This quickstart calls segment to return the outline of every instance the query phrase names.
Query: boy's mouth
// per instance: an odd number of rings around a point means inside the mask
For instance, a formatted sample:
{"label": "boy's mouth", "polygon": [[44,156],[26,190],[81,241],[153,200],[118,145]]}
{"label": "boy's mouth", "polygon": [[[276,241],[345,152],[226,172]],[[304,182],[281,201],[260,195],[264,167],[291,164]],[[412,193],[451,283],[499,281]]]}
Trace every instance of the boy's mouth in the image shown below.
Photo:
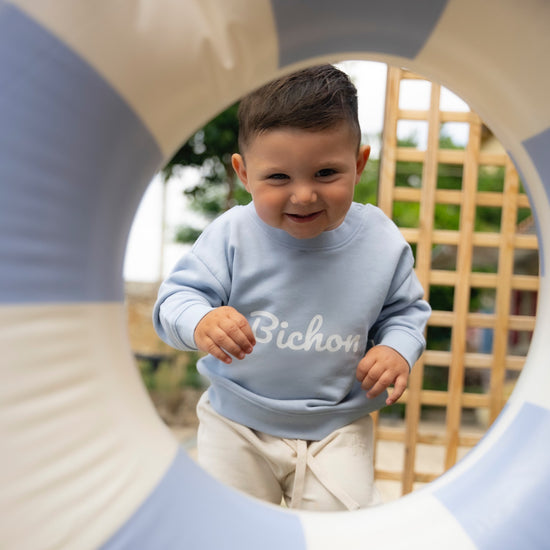
{"label": "boy's mouth", "polygon": [[313,213],[306,214],[286,213],[286,216],[293,221],[299,223],[304,223],[312,221],[322,214],[321,210]]}

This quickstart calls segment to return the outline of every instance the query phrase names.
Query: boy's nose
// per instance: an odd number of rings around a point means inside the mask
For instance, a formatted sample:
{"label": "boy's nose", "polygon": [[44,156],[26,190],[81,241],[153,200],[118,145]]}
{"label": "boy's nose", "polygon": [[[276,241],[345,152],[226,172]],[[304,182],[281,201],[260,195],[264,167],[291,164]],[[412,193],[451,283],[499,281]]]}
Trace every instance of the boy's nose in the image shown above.
{"label": "boy's nose", "polygon": [[315,202],[317,199],[317,194],[315,190],[312,185],[306,184],[296,184],[293,189],[290,200],[292,204],[307,204]]}

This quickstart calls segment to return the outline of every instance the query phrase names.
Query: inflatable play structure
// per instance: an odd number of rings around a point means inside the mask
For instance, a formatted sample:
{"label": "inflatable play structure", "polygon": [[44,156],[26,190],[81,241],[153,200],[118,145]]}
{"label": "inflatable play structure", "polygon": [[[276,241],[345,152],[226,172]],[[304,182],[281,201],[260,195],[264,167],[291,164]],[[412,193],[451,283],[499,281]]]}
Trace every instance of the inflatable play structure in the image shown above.
{"label": "inflatable play structure", "polygon": [[[238,550],[429,549],[529,549],[550,547],[547,522],[550,505],[550,179],[550,31],[550,4],[544,0],[337,0],[146,0],[138,2],[127,0],[0,0],[0,548],[12,550],[76,549],[135,550],[186,549]],[[155,414],[133,361],[126,332],[122,271],[127,236],[140,198],[153,175],[183,142],[214,115],[253,88],[285,72],[320,61],[336,62],[345,59],[367,59],[404,66],[438,81],[462,97],[481,115],[510,153],[526,185],[537,220],[541,274],[536,330],[521,379],[500,418],[479,445],[457,466],[425,488],[395,502],[370,510],[337,514],[292,512],[260,503],[214,482],[188,457]]]}

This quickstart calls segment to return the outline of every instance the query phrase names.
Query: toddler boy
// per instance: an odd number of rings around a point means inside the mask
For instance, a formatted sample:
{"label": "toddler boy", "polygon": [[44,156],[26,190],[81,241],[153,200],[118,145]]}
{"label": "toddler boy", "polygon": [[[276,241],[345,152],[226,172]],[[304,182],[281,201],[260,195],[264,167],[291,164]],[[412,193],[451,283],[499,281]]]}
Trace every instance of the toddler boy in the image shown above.
{"label": "toddler boy", "polygon": [[405,390],[410,369],[424,349],[423,331],[431,310],[413,270],[413,253],[395,225],[376,206],[353,203],[353,192],[369,157],[370,147],[360,145],[361,135],[357,114],[357,92],[347,75],[329,64],[295,72],[268,84],[242,99],[239,110],[239,151],[231,157],[234,170],[252,197],[250,205],[234,207],[211,223],[161,287],[154,311],[154,325],[161,338],[176,349],[206,351],[197,368],[211,383],[198,406],[199,426],[198,441],[199,463],[216,478],[251,495],[278,504],[283,498],[289,507],[316,510],[356,509],[380,502],[373,481],[373,438],[370,412],[395,402]]}

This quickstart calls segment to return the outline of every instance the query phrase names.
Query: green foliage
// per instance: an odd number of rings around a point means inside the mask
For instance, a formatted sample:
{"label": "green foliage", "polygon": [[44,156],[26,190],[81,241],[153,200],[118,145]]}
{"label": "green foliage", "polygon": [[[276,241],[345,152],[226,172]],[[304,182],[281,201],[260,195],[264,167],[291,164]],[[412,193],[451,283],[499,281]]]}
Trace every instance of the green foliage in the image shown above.
{"label": "green foliage", "polygon": [[163,360],[158,363],[155,367],[151,361],[144,359],[138,359],[137,362],[142,378],[146,387],[149,391],[162,392],[172,391],[176,388],[191,387],[199,389],[203,387],[204,383],[201,376],[197,370],[197,364],[198,360],[202,355],[198,352],[185,352],[181,351],[172,356],[168,356]]}
{"label": "green foliage", "polygon": [[192,387],[199,389],[203,387],[204,383],[202,378],[197,369],[197,363],[201,355],[199,352],[186,352],[187,358],[186,370],[185,371],[185,376],[182,382],[182,386]]}
{"label": "green foliage", "polygon": [[178,150],[163,170],[165,176],[170,176],[175,166],[192,166],[204,169],[203,176],[207,182],[217,184],[225,178],[225,171],[222,167],[231,164],[231,155],[238,150],[238,127],[237,116],[238,102],[222,112],[196,133]]}
{"label": "green foliage", "polygon": [[138,367],[140,371],[141,377],[146,387],[149,391],[157,389],[157,383],[154,370],[151,367],[149,362],[142,361],[138,361]]}
{"label": "green foliage", "polygon": [[[221,113],[190,138],[164,167],[163,172],[166,179],[170,177],[177,166],[186,166],[198,168],[201,174],[200,180],[196,185],[185,190],[184,194],[188,197],[190,207],[208,218],[212,219],[235,204],[245,204],[250,202],[250,197],[234,173],[231,163],[231,155],[238,151],[238,124],[237,117],[238,103],[235,103]],[[201,233],[199,229],[189,226],[184,226],[179,228],[176,234],[176,242],[191,243],[195,241]]]}
{"label": "green foliage", "polygon": [[163,169],[163,173],[166,179],[171,176],[176,166],[186,166],[199,168],[201,172],[201,179],[196,185],[184,191],[185,195],[189,198],[191,208],[212,218],[233,205],[235,198],[236,179],[231,164],[231,155],[238,151],[238,124],[237,117],[238,103],[235,103],[221,113],[191,137],[176,153]]}
{"label": "green foliage", "polygon": [[137,362],[143,380],[146,387],[149,391],[155,391],[161,389],[166,386],[166,374],[171,368],[172,359],[168,357],[164,360],[160,361],[156,367],[154,366],[153,362],[145,359],[139,359]]}
{"label": "green foliage", "polygon": [[406,407],[404,403],[399,402],[392,405],[383,407],[380,411],[380,415],[383,417],[393,419],[401,419],[405,418],[405,413]]}
{"label": "green foliage", "polygon": [[180,226],[177,231],[175,238],[175,241],[179,243],[191,244],[195,242],[201,234],[202,230],[189,226]]}
{"label": "green foliage", "polygon": [[376,205],[377,203],[377,198],[379,174],[380,163],[378,159],[371,159],[367,163],[359,183],[356,185],[354,193],[354,201],[365,204],[369,203]]}

